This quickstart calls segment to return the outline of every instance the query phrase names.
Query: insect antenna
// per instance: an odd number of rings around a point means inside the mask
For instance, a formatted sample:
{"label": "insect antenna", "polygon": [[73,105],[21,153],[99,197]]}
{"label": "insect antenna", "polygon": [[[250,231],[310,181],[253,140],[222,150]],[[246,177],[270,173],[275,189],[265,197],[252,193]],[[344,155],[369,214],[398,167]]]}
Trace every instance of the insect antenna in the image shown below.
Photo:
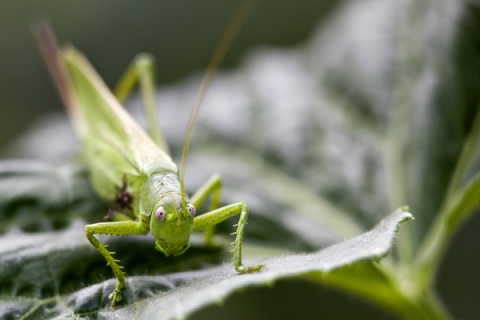
{"label": "insect antenna", "polygon": [[247,18],[257,3],[257,0],[247,0],[241,2],[234,14],[216,46],[208,64],[198,91],[194,104],[193,109],[190,115],[183,147],[181,163],[180,175],[182,199],[185,199],[185,192],[184,181],[187,157],[195,123],[200,109],[215,75],[224,59],[228,50],[231,46],[233,42]]}

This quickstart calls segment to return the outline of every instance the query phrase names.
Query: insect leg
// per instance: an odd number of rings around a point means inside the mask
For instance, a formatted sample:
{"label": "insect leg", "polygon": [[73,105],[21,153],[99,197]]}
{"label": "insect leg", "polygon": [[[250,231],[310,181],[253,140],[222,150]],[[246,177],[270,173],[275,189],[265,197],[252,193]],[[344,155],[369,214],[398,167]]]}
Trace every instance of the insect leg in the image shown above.
{"label": "insect leg", "polygon": [[144,104],[144,108],[148,122],[149,132],[151,137],[156,144],[165,151],[169,153],[168,145],[164,136],[162,135],[159,124],[157,120],[156,110],[155,77],[154,78],[155,62],[153,56],[146,54],[138,54],[127,69],[118,83],[114,93],[119,102],[123,103],[130,93],[137,82],[139,83],[142,97]]}
{"label": "insect leg", "polygon": [[[198,208],[207,201],[208,197],[211,196],[209,211],[212,211],[218,208],[220,201],[222,185],[221,177],[217,174],[215,174],[191,197],[191,201],[194,206]],[[213,241],[213,237],[215,230],[215,224],[209,228],[205,230],[205,244],[208,246],[214,246]]]}
{"label": "insect leg", "polygon": [[148,222],[141,220],[139,221],[130,221],[110,222],[106,222],[87,225],[85,227],[86,236],[90,243],[103,255],[118,281],[115,290],[108,296],[112,301],[111,307],[113,308],[116,304],[118,302],[122,300],[121,291],[124,286],[125,274],[122,269],[124,268],[117,263],[120,261],[113,257],[114,252],[107,251],[106,245],[104,245],[93,235],[97,234],[120,235],[145,234],[149,229]]}
{"label": "insect leg", "polygon": [[243,236],[245,227],[248,219],[248,206],[243,202],[239,202],[234,204],[228,205],[196,217],[194,220],[194,231],[207,229],[235,215],[240,214],[239,221],[237,225],[237,231],[232,234],[236,234],[236,239],[232,244],[235,246],[233,251],[234,253],[233,260],[236,271],[242,273],[247,273],[259,271],[264,266],[262,265],[249,266],[247,267],[243,265],[242,258]]}

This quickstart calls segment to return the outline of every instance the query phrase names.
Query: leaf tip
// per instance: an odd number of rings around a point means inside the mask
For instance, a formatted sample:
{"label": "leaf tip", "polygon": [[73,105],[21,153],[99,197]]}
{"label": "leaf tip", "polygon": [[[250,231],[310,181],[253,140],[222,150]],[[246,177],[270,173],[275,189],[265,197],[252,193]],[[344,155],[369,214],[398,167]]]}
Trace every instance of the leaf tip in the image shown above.
{"label": "leaf tip", "polygon": [[404,213],[402,221],[411,220],[415,220],[414,216],[409,212],[409,206],[407,205],[400,207],[395,211],[398,213]]}

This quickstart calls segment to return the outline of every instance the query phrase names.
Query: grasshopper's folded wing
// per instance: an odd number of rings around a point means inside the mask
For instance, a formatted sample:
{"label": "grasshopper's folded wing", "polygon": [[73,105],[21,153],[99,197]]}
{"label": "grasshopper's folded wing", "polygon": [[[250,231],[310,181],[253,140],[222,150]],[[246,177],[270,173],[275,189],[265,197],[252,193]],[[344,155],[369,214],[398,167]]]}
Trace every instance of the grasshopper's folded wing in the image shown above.
{"label": "grasshopper's folded wing", "polygon": [[132,170],[139,172],[149,172],[160,163],[169,170],[176,171],[176,167],[167,154],[156,145],[146,133],[132,118],[118,102],[83,55],[70,46],[62,51],[62,55],[72,85],[72,89],[76,102],[71,113],[72,119],[80,137],[85,142],[83,146],[90,149],[89,145],[95,145],[95,141],[105,146],[109,146],[111,152],[115,153],[129,163]]}
{"label": "grasshopper's folded wing", "polygon": [[62,50],[57,48],[56,41],[47,24],[41,24],[35,31],[36,37],[53,78],[62,99],[67,108],[76,132],[82,143],[82,156],[91,174],[98,191],[104,190],[103,185],[112,187],[121,184],[124,177],[136,177],[140,178],[157,171],[168,171],[177,172],[177,168],[168,155],[158,147],[119,103],[84,56],[71,46]]}

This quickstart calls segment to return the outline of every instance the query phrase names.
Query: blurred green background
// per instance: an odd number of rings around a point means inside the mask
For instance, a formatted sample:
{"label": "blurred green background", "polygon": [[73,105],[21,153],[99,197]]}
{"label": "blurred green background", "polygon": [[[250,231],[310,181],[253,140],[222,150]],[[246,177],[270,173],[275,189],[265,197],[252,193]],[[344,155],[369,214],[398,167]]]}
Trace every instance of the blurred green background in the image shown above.
{"label": "blurred green background", "polygon": [[[160,84],[174,81],[205,68],[217,41],[240,1],[200,0],[167,1],[151,0],[129,1],[122,0],[86,1],[25,1],[1,0],[0,8],[0,150],[14,137],[27,127],[37,117],[50,111],[58,111],[61,107],[31,33],[31,25],[37,20],[45,16],[50,21],[61,43],[72,43],[85,53],[109,86],[113,86],[135,55],[140,52],[149,52],[157,58],[157,80]],[[235,41],[224,63],[224,67],[234,67],[250,48],[267,45],[284,47],[292,46],[306,40],[320,21],[341,1],[289,0],[261,0],[258,4]]]}

